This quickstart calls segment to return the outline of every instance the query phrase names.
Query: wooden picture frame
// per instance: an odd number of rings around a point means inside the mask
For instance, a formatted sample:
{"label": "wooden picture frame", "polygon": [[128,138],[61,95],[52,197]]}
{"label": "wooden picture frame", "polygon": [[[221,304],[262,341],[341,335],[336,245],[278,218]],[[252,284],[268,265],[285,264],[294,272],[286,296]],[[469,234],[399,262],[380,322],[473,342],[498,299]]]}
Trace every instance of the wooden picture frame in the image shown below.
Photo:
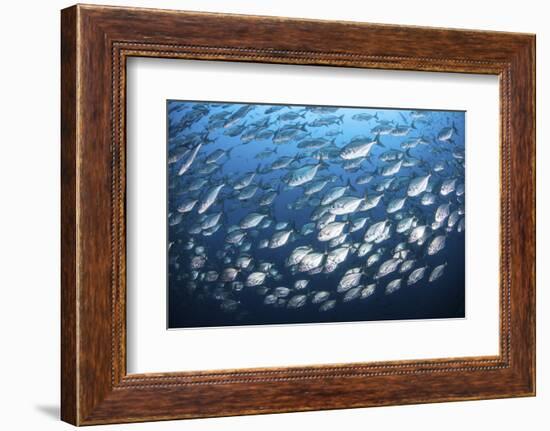
{"label": "wooden picture frame", "polygon": [[[535,395],[535,35],[523,34],[294,19],[78,5],[62,11],[61,41],[62,53],[62,151],[62,326],[61,419],[75,425],[82,425],[406,404],[526,396]],[[126,371],[125,196],[125,122],[126,60],[131,56],[330,66],[401,70],[455,72],[499,75],[500,81],[501,216],[500,223],[500,352],[498,356],[256,369],[128,375]]]}

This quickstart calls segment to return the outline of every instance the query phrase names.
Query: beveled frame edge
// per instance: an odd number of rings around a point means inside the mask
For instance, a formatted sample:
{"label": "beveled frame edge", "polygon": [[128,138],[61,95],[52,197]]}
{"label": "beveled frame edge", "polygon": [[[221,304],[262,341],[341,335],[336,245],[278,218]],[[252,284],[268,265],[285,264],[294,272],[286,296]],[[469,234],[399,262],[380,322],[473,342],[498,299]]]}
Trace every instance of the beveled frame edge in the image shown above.
{"label": "beveled frame edge", "polygon": [[[62,419],[76,425],[337,408],[535,395],[535,261],[535,211],[534,78],[535,38],[531,35],[274,18],[78,5],[62,11]],[[125,375],[125,63],[129,56],[139,56],[278,63],[497,74],[501,85],[501,353],[498,357],[389,362],[302,367]],[[445,56],[432,55],[447,46]],[[405,40],[411,55],[403,55]],[[377,45],[368,43],[376,37]]]}

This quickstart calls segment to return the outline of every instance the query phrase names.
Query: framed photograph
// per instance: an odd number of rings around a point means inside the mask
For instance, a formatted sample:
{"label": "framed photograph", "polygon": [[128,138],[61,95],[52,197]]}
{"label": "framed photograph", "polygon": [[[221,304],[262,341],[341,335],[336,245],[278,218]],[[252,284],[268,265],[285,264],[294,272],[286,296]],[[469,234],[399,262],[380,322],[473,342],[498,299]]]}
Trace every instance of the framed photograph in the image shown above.
{"label": "framed photograph", "polygon": [[80,5],[62,10],[62,420],[82,425],[528,396],[535,395],[535,39],[534,35]]}

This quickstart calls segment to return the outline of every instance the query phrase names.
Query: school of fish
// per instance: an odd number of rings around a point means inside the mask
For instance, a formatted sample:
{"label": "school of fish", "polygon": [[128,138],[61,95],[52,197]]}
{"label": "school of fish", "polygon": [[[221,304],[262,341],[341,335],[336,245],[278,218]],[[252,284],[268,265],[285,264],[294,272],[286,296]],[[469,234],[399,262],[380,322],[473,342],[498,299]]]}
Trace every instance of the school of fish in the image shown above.
{"label": "school of fish", "polygon": [[249,311],[246,297],[253,291],[261,306],[288,310],[315,309],[319,313],[327,313],[352,301],[367,301],[380,289],[386,295],[396,295],[400,289],[428,288],[445,275],[448,264],[444,251],[451,235],[465,235],[465,165],[464,136],[455,125],[452,111],[434,131],[434,111],[374,109],[311,106],[247,104],[173,101],[168,104],[168,239],[170,288],[179,290],[188,302],[214,304],[223,312],[244,319]]}

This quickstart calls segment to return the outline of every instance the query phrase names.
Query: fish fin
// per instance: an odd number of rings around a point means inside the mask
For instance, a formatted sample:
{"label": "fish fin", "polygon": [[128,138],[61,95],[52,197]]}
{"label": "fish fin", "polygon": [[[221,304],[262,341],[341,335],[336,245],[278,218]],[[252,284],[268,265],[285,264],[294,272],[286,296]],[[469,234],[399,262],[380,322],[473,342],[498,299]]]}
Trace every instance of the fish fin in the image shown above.
{"label": "fish fin", "polygon": [[343,119],[345,114],[343,114],[338,117],[339,118],[339,122],[340,124],[343,123]]}
{"label": "fish fin", "polygon": [[399,112],[399,114],[403,120],[403,121],[407,122],[407,120],[403,113],[401,112]]}
{"label": "fish fin", "polygon": [[413,129],[417,129],[415,125],[414,119],[409,126]]}
{"label": "fish fin", "polygon": [[375,138],[376,144],[376,145],[380,146],[384,148],[386,147],[385,145],[381,143],[380,138],[380,133],[378,133]]}

